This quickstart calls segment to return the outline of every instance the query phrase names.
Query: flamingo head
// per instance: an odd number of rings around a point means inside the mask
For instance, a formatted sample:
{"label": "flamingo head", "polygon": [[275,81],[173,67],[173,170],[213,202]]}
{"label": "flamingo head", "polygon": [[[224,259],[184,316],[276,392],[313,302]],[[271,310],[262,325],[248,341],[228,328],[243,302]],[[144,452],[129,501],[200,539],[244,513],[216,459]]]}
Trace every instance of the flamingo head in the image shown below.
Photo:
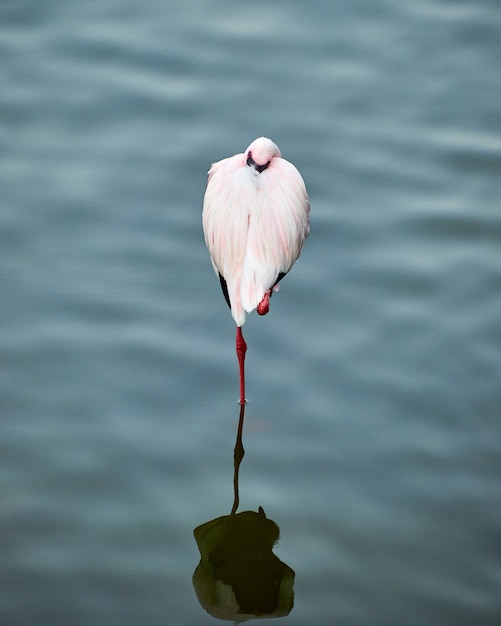
{"label": "flamingo head", "polygon": [[265,137],[260,137],[252,142],[245,152],[246,162],[246,166],[254,167],[257,172],[261,173],[269,167],[274,157],[280,157],[281,155],[279,148],[273,141]]}

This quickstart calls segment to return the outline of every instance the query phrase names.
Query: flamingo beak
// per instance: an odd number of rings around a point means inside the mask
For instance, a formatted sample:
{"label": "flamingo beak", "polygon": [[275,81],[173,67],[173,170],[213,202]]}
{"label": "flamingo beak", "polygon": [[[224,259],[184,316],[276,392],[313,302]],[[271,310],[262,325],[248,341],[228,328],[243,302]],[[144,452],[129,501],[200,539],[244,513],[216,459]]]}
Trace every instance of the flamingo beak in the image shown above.
{"label": "flamingo beak", "polygon": [[252,157],[251,153],[249,151],[248,157],[246,163],[247,166],[253,166],[256,170],[257,172],[261,173],[266,169],[267,169],[270,164],[271,160],[266,163],[262,165],[258,165],[254,160]]}

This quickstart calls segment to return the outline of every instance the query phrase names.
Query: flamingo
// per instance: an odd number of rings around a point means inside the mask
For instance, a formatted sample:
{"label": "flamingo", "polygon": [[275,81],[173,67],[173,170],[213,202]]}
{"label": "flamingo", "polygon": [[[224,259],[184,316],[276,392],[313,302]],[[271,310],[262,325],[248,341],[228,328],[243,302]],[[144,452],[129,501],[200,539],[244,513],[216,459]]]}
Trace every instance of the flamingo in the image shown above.
{"label": "flamingo", "polygon": [[264,136],[254,140],[245,151],[214,163],[209,171],[207,188],[204,196],[202,218],[205,239],[215,273],[219,278],[223,294],[236,324],[236,347],[240,376],[240,405],[246,403],[244,366],[247,347],[241,331],[247,314],[257,309],[259,315],[268,314],[272,292],[278,290],[278,284],[290,270],[298,258],[309,232],[309,199],[303,179],[294,165],[281,157],[280,148],[272,141]]}

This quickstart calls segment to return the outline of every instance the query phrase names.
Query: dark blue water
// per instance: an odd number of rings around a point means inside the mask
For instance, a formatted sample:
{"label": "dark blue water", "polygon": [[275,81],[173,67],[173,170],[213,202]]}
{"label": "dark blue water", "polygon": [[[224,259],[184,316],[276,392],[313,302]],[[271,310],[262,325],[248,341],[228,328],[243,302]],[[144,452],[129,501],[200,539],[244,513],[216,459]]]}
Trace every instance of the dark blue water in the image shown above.
{"label": "dark blue water", "polygon": [[311,234],[302,256],[273,299],[268,317],[251,316],[246,324],[248,398],[240,483],[241,511],[262,508],[282,529],[276,552],[295,572],[295,608],[283,622],[292,625],[481,626],[501,624],[501,190],[501,12],[498,1],[471,1],[237,2],[225,0],[71,2],[3,1],[0,8],[0,404],[0,623],[8,626],[217,624],[198,604],[190,579],[200,557],[192,535],[193,527],[230,512],[238,392],[233,323],[212,270],[201,232],[201,203],[210,163],[243,150],[256,136],[269,135],[304,175],[312,203]]}

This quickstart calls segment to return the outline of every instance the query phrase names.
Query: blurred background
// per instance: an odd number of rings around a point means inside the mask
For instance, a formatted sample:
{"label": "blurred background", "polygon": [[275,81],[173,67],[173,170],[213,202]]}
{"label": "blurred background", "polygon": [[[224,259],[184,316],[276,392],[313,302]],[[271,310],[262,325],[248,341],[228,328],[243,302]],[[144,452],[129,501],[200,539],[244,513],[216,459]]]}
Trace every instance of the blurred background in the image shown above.
{"label": "blurred background", "polygon": [[0,8],[0,622],[6,626],[197,625],[217,623],[199,606],[190,580],[199,558],[192,529],[231,510],[233,449],[238,415],[238,371],[234,348],[235,327],[210,264],[201,229],[201,205],[210,163],[244,150],[258,135],[270,136],[303,174],[311,199],[311,234],[302,256],[273,299],[268,317],[250,316],[246,324],[248,401],[240,482],[240,511],[262,508],[282,529],[276,554],[296,571],[294,610],[283,622],[290,625],[483,626],[501,624],[501,192],[501,12],[498,0],[356,0],[348,1],[122,0],[3,0]]}

